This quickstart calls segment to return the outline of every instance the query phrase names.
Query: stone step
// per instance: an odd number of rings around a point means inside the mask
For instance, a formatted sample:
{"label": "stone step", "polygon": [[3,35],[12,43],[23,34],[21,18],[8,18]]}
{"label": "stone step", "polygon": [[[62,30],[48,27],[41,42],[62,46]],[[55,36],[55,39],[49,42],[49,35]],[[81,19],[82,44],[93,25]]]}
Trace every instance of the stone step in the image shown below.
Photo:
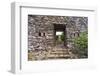
{"label": "stone step", "polygon": [[64,55],[48,55],[47,58],[70,58],[70,55],[66,55],[68,54]]}
{"label": "stone step", "polygon": [[68,55],[68,53],[50,53],[50,55]]}
{"label": "stone step", "polygon": [[68,59],[72,57],[70,57],[48,57],[48,59]]}
{"label": "stone step", "polygon": [[64,53],[68,54],[68,51],[54,51],[52,52],[49,53],[51,54],[59,53],[64,54]]}
{"label": "stone step", "polygon": [[69,51],[65,48],[59,48],[57,49],[53,49],[53,51]]}

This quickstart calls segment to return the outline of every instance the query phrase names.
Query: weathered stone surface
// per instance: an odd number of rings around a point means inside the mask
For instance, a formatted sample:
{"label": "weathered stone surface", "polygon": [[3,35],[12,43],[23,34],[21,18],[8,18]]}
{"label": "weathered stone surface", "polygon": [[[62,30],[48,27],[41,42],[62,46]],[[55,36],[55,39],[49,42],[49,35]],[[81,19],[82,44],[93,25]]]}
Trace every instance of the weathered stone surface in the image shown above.
{"label": "weathered stone surface", "polygon": [[87,31],[88,23],[88,18],[86,17],[81,17],[65,16],[50,16],[34,15],[28,15],[28,50],[31,51],[40,51],[38,50],[42,51],[41,50],[45,51],[49,48],[53,48],[51,47],[54,46],[54,39],[55,41],[54,36],[54,24],[59,24],[64,25],[67,27],[65,28],[66,34],[66,38],[65,42],[66,41],[65,43],[67,43],[66,46],[72,47],[70,46],[74,43],[72,42],[71,41],[71,40],[79,35],[81,31],[82,32]]}

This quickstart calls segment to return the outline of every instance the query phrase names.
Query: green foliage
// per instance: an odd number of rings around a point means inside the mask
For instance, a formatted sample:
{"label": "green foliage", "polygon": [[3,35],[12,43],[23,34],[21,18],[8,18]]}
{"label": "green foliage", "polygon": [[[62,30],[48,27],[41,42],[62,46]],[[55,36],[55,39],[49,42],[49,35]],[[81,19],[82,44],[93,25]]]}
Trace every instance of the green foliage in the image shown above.
{"label": "green foliage", "polygon": [[62,33],[61,38],[62,41],[64,41],[65,35],[64,37],[64,33]]}
{"label": "green foliage", "polygon": [[88,45],[88,39],[87,32],[84,32],[80,34],[80,36],[74,39],[75,51],[78,53],[79,57],[87,57],[88,53],[87,51]]}
{"label": "green foliage", "polygon": [[[60,41],[58,40],[62,41],[60,42],[64,41],[65,36],[63,32],[60,36],[61,37],[56,36],[56,41]],[[59,38],[60,38],[60,39],[59,40]]]}

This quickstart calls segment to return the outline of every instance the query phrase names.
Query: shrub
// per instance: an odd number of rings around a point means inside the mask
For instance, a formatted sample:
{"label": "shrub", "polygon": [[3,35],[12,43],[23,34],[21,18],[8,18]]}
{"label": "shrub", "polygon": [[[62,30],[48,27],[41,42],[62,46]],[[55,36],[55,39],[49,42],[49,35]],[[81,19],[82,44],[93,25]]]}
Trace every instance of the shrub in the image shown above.
{"label": "shrub", "polygon": [[84,33],[80,33],[80,36],[74,39],[74,48],[75,46],[74,50],[78,55],[78,56],[83,58],[84,56],[86,58],[88,55],[88,39],[87,32],[82,32]]}

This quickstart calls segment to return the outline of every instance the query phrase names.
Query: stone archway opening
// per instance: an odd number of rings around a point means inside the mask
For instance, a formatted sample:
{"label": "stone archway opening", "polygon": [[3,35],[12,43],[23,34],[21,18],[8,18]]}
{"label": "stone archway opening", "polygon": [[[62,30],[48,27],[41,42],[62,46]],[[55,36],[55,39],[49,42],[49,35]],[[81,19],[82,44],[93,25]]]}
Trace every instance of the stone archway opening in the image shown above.
{"label": "stone archway opening", "polygon": [[64,24],[54,24],[54,42],[55,46],[64,47],[66,46],[66,25]]}

